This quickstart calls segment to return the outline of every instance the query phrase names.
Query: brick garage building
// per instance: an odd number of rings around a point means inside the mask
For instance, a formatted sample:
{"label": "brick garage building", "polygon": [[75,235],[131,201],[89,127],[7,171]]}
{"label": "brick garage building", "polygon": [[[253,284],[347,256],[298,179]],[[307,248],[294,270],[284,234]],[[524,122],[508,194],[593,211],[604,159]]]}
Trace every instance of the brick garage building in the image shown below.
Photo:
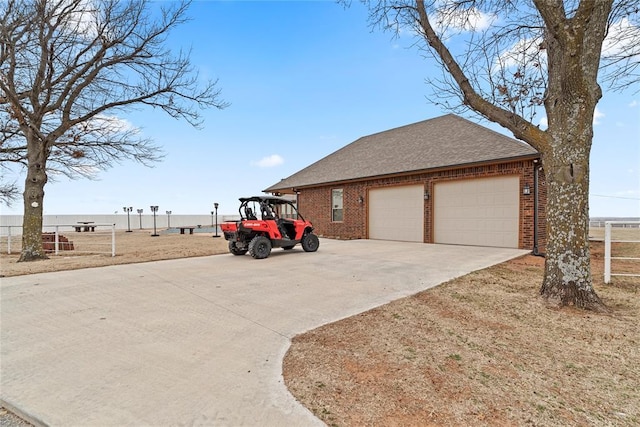
{"label": "brick garage building", "polygon": [[299,208],[306,218],[311,220],[320,236],[344,239],[373,239],[521,248],[543,253],[545,230],[544,209],[546,194],[539,153],[527,144],[505,136],[455,115],[451,114],[363,137],[264,190],[277,195],[296,194]]}

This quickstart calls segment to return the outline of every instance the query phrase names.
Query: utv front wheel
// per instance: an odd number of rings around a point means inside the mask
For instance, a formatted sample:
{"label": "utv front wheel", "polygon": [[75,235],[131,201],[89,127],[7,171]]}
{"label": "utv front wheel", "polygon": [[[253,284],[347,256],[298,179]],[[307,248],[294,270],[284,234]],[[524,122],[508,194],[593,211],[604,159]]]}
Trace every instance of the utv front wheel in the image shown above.
{"label": "utv front wheel", "polygon": [[263,236],[256,236],[249,242],[249,252],[252,257],[256,259],[263,259],[268,257],[271,251],[272,246],[271,241],[267,238]]}
{"label": "utv front wheel", "polygon": [[240,256],[240,255],[244,255],[248,252],[247,251],[246,247],[242,248],[239,248],[236,243],[237,242],[231,241],[228,243],[229,250],[232,254]]}
{"label": "utv front wheel", "polygon": [[318,237],[314,234],[313,233],[309,233],[302,237],[303,238],[301,242],[302,247],[305,252],[316,252],[319,247],[319,241]]}

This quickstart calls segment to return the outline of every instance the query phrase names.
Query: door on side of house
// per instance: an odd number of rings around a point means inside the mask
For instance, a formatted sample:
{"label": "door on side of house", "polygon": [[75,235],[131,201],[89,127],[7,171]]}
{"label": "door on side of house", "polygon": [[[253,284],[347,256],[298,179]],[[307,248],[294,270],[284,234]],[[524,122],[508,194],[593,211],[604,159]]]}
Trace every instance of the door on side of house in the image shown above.
{"label": "door on side of house", "polygon": [[459,180],[436,183],[434,189],[433,201],[434,205],[434,243],[518,248],[519,236],[519,176],[506,176],[501,177],[482,178]]}
{"label": "door on side of house", "polygon": [[397,186],[370,190],[368,194],[368,235],[369,239],[424,242],[424,185],[419,185]]}

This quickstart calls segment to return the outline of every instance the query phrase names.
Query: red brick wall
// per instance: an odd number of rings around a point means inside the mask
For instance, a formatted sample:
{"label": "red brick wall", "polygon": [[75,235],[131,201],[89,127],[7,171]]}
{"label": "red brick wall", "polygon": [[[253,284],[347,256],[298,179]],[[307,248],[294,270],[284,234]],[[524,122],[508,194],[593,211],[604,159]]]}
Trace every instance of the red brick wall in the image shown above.
{"label": "red brick wall", "polygon": [[[411,175],[382,178],[365,181],[346,183],[339,185],[299,189],[298,208],[304,217],[312,221],[318,235],[326,237],[344,239],[358,239],[367,238],[367,211],[368,191],[372,189],[399,185],[422,184],[432,195],[434,184],[441,181],[485,177],[493,177],[517,174],[520,178],[520,226],[519,247],[525,249],[533,249],[534,217],[534,163],[530,160],[427,172]],[[546,202],[546,189],[544,183],[544,174],[540,171],[539,178],[540,189],[539,196],[538,231],[540,252],[544,252],[545,232],[546,232],[544,210]],[[344,205],[343,222],[331,222],[331,189],[342,188],[344,192]],[[432,218],[433,198],[425,201],[425,242],[429,243],[433,242],[433,222]],[[528,196],[522,194],[526,183],[532,191]],[[358,200],[361,195],[364,200],[360,204]]]}

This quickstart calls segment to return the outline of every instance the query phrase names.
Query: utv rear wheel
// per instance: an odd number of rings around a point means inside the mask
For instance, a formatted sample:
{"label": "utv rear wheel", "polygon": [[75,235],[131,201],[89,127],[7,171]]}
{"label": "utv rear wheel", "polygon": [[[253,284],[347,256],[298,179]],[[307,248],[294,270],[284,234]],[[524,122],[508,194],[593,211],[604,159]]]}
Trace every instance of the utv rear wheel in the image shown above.
{"label": "utv rear wheel", "polygon": [[319,241],[318,237],[314,234],[313,233],[309,233],[302,237],[303,238],[301,242],[302,247],[305,252],[316,252],[319,246]]}
{"label": "utv rear wheel", "polygon": [[252,257],[256,259],[263,259],[268,257],[271,251],[272,246],[270,241],[267,237],[261,236],[256,236],[249,242],[249,252]]}
{"label": "utv rear wheel", "polygon": [[228,243],[229,250],[232,254],[240,256],[240,255],[244,255],[248,252],[247,251],[246,247],[242,248],[239,248],[236,243],[237,242],[231,241]]}

